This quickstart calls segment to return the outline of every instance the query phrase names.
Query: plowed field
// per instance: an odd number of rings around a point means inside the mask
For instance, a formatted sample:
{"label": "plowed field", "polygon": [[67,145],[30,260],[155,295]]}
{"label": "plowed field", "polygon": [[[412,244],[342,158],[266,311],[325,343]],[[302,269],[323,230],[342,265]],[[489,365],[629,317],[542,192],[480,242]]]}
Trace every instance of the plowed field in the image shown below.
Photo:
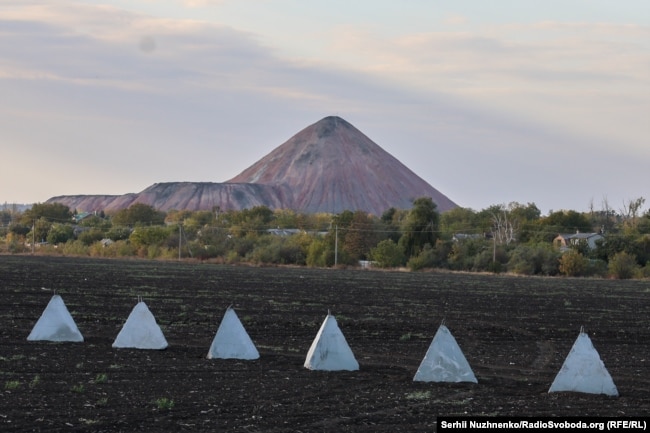
{"label": "plowed field", "polygon": [[[0,256],[0,431],[190,432],[354,432],[435,431],[436,415],[647,415],[650,404],[650,284],[646,281],[624,281],[433,273],[417,273],[295,268],[256,268],[194,263],[84,259],[52,257]],[[620,397],[547,391],[583,325],[618,388]],[[412,379],[442,319],[458,342],[480,383],[476,384],[413,383]],[[336,318],[361,367],[356,372],[317,372],[303,368],[305,355],[329,309]],[[170,346],[164,351],[114,349],[110,346],[140,295],[158,320]],[[208,360],[205,356],[226,308],[232,304],[262,356],[256,361]],[[61,295],[85,339],[83,343],[28,342],[26,338],[54,292]]]}

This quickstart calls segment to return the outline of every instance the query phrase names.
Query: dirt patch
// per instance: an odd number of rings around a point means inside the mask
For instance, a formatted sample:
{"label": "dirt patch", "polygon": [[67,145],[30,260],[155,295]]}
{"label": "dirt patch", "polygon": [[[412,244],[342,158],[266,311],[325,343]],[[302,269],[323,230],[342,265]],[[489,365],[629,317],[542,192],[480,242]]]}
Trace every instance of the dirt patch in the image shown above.
{"label": "dirt patch", "polygon": [[[647,375],[650,358],[650,331],[646,319],[650,310],[650,294],[646,282],[537,278],[460,274],[236,267],[192,263],[100,260],[20,256],[1,256],[0,269],[0,429],[7,432],[38,431],[122,431],[345,432],[434,431],[437,415],[645,415],[650,404],[650,380]],[[622,394],[618,398],[574,393],[546,393],[583,325]],[[443,318],[464,352],[477,377],[479,384],[413,383],[412,378]],[[315,372],[302,368],[307,351],[329,309],[334,314],[361,367],[357,372]],[[170,345],[165,351],[114,349],[110,346],[137,300],[141,295],[161,326]],[[232,304],[262,356],[256,361],[208,360],[205,356],[226,308]],[[85,339],[83,343],[28,342],[26,338],[54,291],[62,296]]]}

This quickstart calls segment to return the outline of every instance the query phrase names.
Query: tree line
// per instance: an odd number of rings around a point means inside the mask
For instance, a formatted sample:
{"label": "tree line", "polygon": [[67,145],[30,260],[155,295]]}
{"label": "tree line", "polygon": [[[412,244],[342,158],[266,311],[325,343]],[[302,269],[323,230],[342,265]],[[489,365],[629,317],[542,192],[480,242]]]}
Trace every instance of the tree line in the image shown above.
{"label": "tree line", "polygon": [[[137,204],[110,214],[101,212],[90,215],[78,212],[58,203],[39,203],[22,212],[0,210],[0,245],[5,253],[27,253],[76,255],[106,257],[132,257],[173,259],[188,258],[225,263],[241,263],[322,267],[355,266],[365,262],[379,268],[438,269],[475,272],[507,272],[526,275],[554,275],[626,278],[650,278],[650,211],[642,212],[644,198],[630,200],[618,213],[608,206],[583,212],[570,210],[552,211],[544,217],[534,203],[497,204],[479,211],[460,207],[440,214],[431,198],[416,198],[411,209],[388,209],[379,217],[360,211],[345,211],[338,214],[307,214],[284,209],[274,210],[261,206],[238,211],[215,209],[200,211],[175,210],[163,212],[145,204]],[[581,241],[561,249],[554,241],[558,234],[599,233],[602,237],[593,247]]]}

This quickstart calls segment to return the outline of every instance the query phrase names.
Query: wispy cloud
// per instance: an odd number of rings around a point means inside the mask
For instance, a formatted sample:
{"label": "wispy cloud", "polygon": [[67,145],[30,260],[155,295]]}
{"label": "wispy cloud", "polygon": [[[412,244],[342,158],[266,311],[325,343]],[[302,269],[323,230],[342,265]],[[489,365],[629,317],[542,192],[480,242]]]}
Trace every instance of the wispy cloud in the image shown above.
{"label": "wispy cloud", "polygon": [[455,26],[466,24],[469,22],[469,18],[463,15],[455,14],[450,14],[445,17],[443,21],[444,24]]}
{"label": "wispy cloud", "polygon": [[[340,57],[344,63],[414,88],[457,95],[494,108],[571,130],[575,133],[584,132],[630,143],[638,149],[645,144],[646,122],[640,118],[639,103],[650,98],[650,77],[646,72],[650,63],[650,28],[641,26],[594,23],[572,23],[541,22],[530,24],[491,26],[474,32],[434,32],[411,34],[390,38],[378,34],[349,30],[332,32],[331,55]],[[613,121],[618,127],[614,129],[608,127]]]}
{"label": "wispy cloud", "polygon": [[[512,200],[528,201],[553,200],[574,200],[569,192],[526,178],[548,176],[563,180],[576,174],[572,184],[597,196],[636,182],[630,180],[648,155],[647,124],[650,56],[648,27],[629,25],[543,22],[475,27],[471,19],[458,16],[439,17],[446,31],[384,32],[379,27],[338,24],[328,30],[298,35],[306,47],[314,41],[314,53],[301,55],[284,51],[261,33],[240,30],[220,22],[157,17],[114,7],[60,1],[52,3],[8,1],[0,5],[0,127],[9,149],[3,154],[11,163],[11,177],[20,174],[22,161],[30,159],[30,170],[55,181],[25,186],[40,201],[59,194],[135,192],[158,181],[189,180],[223,181],[234,176],[302,128],[326,115],[340,114],[424,178],[460,204],[477,207]],[[590,165],[610,168],[610,179],[592,179],[589,166],[576,168],[569,162],[595,151],[606,156]],[[635,168],[614,165],[627,158]]]}

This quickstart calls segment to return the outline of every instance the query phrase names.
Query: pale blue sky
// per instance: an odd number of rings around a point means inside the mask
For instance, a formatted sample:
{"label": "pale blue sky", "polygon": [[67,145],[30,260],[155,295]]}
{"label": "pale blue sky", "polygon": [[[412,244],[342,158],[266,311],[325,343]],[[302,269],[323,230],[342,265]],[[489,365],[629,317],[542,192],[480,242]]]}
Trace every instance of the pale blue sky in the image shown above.
{"label": "pale blue sky", "polygon": [[460,205],[477,209],[512,201],[536,203],[543,212],[560,209],[586,210],[592,201],[597,209],[605,199],[615,208],[640,195],[650,199],[650,121],[650,4],[647,0],[455,1],[405,1],[189,0],[67,1],[5,0],[0,3],[0,126],[4,165],[0,173],[0,202],[41,202],[62,194],[120,194],[140,191],[158,181],[225,181],[235,176],[306,126],[334,113],[346,119],[416,173]]}

